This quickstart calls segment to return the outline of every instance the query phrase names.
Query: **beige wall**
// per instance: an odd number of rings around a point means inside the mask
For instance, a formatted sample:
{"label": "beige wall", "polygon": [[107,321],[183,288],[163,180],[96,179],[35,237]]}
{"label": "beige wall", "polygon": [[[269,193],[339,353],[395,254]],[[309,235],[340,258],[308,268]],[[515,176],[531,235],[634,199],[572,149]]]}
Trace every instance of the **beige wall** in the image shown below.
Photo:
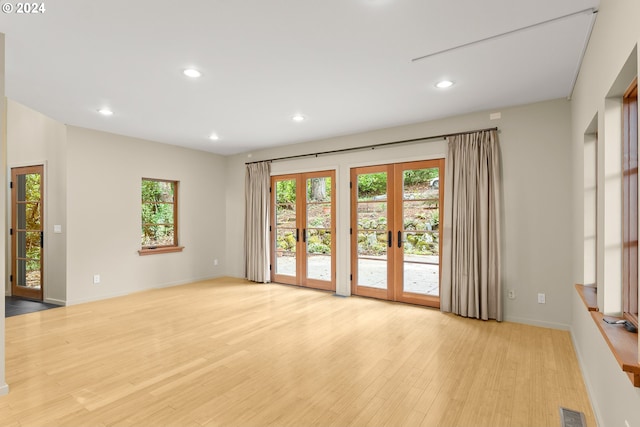
{"label": "beige wall", "polygon": [[[570,113],[568,100],[557,100],[524,106],[502,109],[501,120],[490,120],[488,111],[430,122],[276,148],[228,158],[227,215],[238,217],[244,208],[244,163],[268,158],[344,148],[496,126],[500,128],[500,139],[503,161],[504,214],[503,219],[504,290],[505,318],[512,321],[568,329],[571,321],[570,309],[572,292],[571,281],[571,178]],[[360,151],[348,154],[272,163],[272,174],[324,169],[337,170],[338,240],[337,293],[349,295],[349,202],[348,181],[349,167],[445,156],[446,150],[445,144],[436,141],[394,148]],[[228,224],[227,232],[228,262],[227,274],[239,277],[243,276],[243,250],[242,241],[243,227],[241,221]],[[546,304],[537,304],[537,295],[540,291],[546,294]],[[516,300],[510,300],[505,297],[508,289],[516,290]]]}
{"label": "beige wall", "polygon": [[[44,227],[45,231],[44,242],[44,273],[43,277],[45,301],[63,305],[66,299],[66,203],[66,127],[42,114],[11,100],[7,100],[7,160],[9,168],[36,165],[44,165]],[[53,224],[62,226],[63,234],[53,234]],[[10,219],[11,213],[10,207],[8,211]],[[10,259],[11,253],[6,254]]]}
{"label": "beige wall", "polygon": [[[67,249],[67,303],[74,304],[124,294],[155,287],[174,285],[223,275],[225,256],[225,215],[224,204],[226,183],[224,158],[217,155],[86,129],[68,126],[67,191]],[[179,244],[185,246],[184,252],[144,256],[138,256],[140,245],[140,187],[142,177],[179,180]],[[96,274],[101,275],[101,283],[94,286],[92,277]],[[218,266],[214,266],[214,259],[220,260]]]}
{"label": "beige wall", "polygon": [[[621,94],[638,70],[637,55],[627,62],[640,39],[640,27],[637,22],[640,15],[640,3],[636,0],[602,0],[600,8],[571,102],[572,118],[573,210],[573,281],[582,284],[586,277],[585,272],[594,271],[587,265],[589,248],[585,246],[585,218],[589,221],[595,216],[590,212],[584,215],[585,201],[585,175],[589,177],[589,171],[584,169],[585,143],[594,129],[594,117],[597,118],[598,142],[598,177],[597,181],[598,201],[597,211],[598,217],[597,278],[599,289],[599,305],[607,311],[619,309],[620,303],[611,299],[619,299],[620,274],[619,211],[620,179],[619,175],[620,153],[619,112],[614,111],[617,100],[606,100],[607,96]],[[640,425],[640,389],[634,388],[614,359],[580,299],[573,295],[572,335],[595,411],[601,425],[608,426]]]}

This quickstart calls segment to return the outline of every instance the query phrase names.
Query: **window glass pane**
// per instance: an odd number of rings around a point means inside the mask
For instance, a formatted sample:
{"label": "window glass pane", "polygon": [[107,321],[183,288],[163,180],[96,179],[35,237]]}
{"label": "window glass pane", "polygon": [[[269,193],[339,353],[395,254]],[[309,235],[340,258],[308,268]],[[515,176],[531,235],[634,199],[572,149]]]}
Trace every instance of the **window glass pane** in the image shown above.
{"label": "window glass pane", "polygon": [[174,229],[172,225],[145,225],[141,228],[143,229],[142,244],[144,246],[169,246],[174,244]]}
{"label": "window glass pane", "polygon": [[357,213],[358,229],[369,230],[387,230],[387,202],[359,202],[357,206]]}
{"label": "window glass pane", "polygon": [[331,198],[331,177],[318,177],[316,178],[311,178],[307,179],[307,202],[330,202]]}
{"label": "window glass pane", "polygon": [[314,204],[307,204],[307,228],[331,228],[331,203],[316,203]]}
{"label": "window glass pane", "polygon": [[296,214],[295,205],[285,204],[276,204],[276,225],[279,229],[281,227],[288,228],[296,228]]}
{"label": "window glass pane", "polygon": [[357,186],[358,196],[358,201],[375,200],[387,200],[387,172],[381,172],[379,173],[374,173],[358,175],[358,182]]}
{"label": "window glass pane", "polygon": [[331,255],[309,254],[307,258],[307,278],[311,279],[320,280],[330,281],[332,279],[331,270]]}
{"label": "window glass pane", "polygon": [[331,254],[331,231],[323,229],[307,229],[306,232],[307,253],[312,254]]}
{"label": "window glass pane", "polygon": [[142,200],[145,202],[153,202],[174,203],[174,182],[170,182],[149,180],[142,180]]}
{"label": "window glass pane", "polygon": [[32,232],[16,231],[16,245],[17,257],[22,258],[40,259],[41,247],[41,232]]}
{"label": "window glass pane", "polygon": [[411,230],[409,231],[433,230],[437,229],[439,225],[439,199],[433,200],[411,201],[403,201],[403,225],[405,230]]}
{"label": "window glass pane", "polygon": [[24,205],[25,209],[25,218],[24,218],[27,231],[28,230],[40,230],[40,214],[39,203],[27,203]]}
{"label": "window glass pane", "polygon": [[276,186],[276,203],[281,204],[293,204],[295,207],[296,199],[296,179],[291,179],[289,180],[285,180],[277,181]]}
{"label": "window glass pane", "polygon": [[15,184],[17,187],[17,201],[38,201],[41,199],[40,190],[40,174],[36,173],[37,174],[22,174],[17,176],[17,181]]}
{"label": "window glass pane", "polygon": [[403,173],[403,200],[424,199],[438,199],[439,195],[439,168],[427,168],[425,169],[405,170]]}
{"label": "window glass pane", "polygon": [[16,259],[16,270],[17,274],[16,281],[17,286],[26,287],[34,289],[40,288],[41,280],[40,262],[36,260],[32,260]]}
{"label": "window glass pane", "polygon": [[276,274],[280,274],[292,276],[296,275],[296,229],[277,229],[276,238],[276,258],[275,262],[276,266]]}

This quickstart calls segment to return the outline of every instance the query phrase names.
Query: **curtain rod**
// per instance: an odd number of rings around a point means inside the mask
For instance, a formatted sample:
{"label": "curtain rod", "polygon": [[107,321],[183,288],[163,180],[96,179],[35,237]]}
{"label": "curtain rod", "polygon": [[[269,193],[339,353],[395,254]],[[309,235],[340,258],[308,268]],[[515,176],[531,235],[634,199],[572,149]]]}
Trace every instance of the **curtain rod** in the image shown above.
{"label": "curtain rod", "polygon": [[438,139],[443,139],[451,136],[468,134],[487,131],[498,131],[497,126],[492,128],[480,129],[476,130],[431,136],[381,143],[363,146],[340,149],[320,152],[288,156],[269,159],[249,162],[244,163],[247,164],[252,164],[264,162],[270,162],[308,157],[316,157],[323,155],[342,153],[346,152],[371,149],[372,150],[377,149],[375,148],[390,146],[400,144],[406,144],[423,141]]}

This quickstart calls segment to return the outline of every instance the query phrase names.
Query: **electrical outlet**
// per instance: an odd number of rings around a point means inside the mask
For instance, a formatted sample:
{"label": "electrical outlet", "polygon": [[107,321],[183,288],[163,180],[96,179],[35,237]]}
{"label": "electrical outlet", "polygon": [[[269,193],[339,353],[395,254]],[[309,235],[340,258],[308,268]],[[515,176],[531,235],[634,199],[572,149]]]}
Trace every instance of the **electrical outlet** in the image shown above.
{"label": "electrical outlet", "polygon": [[545,294],[543,293],[538,293],[538,303],[541,304],[545,304],[546,302]]}
{"label": "electrical outlet", "polygon": [[99,284],[100,282],[100,276],[99,274],[95,274],[93,277],[93,284]]}
{"label": "electrical outlet", "polygon": [[218,264],[218,259],[214,259],[214,266],[217,266]]}
{"label": "electrical outlet", "polygon": [[510,289],[508,292],[508,298],[512,300],[516,298],[515,290],[514,289]]}

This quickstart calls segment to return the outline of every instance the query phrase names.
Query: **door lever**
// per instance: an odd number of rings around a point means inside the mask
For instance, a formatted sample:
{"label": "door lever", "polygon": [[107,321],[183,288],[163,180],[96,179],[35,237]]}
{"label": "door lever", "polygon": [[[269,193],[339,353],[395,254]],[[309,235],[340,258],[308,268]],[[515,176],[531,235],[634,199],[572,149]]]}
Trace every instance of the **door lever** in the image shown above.
{"label": "door lever", "polygon": [[44,233],[42,230],[40,233],[40,247],[43,248],[44,234]]}
{"label": "door lever", "polygon": [[402,246],[402,232],[400,231],[398,231],[398,248],[401,248]]}
{"label": "door lever", "polygon": [[392,247],[392,232],[390,231],[388,231],[388,246],[389,248]]}
{"label": "door lever", "polygon": [[299,242],[299,230],[297,227],[296,232],[296,242]]}

